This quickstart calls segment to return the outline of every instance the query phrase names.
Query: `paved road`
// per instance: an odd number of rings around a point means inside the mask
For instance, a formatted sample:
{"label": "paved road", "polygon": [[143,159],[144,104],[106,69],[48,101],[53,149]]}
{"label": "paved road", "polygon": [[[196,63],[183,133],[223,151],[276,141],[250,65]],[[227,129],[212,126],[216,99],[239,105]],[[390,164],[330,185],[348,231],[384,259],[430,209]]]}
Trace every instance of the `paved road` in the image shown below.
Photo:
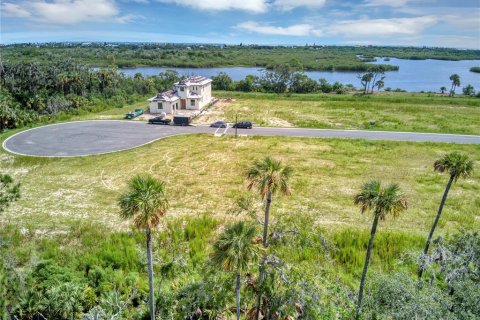
{"label": "paved road", "polygon": [[[204,126],[188,127],[162,126],[148,125],[143,122],[129,121],[93,120],[86,121],[62,123],[35,128],[21,132],[10,137],[4,141],[3,146],[7,151],[22,155],[60,157],[81,156],[106,153],[123,150],[139,146],[169,136],[181,134],[204,133],[214,133],[216,129]],[[480,136],[421,133],[386,132],[378,131],[344,130],[303,129],[299,128],[254,128],[250,129],[238,129],[238,133],[244,135],[277,136],[342,138],[381,140],[458,143],[469,144],[480,144]],[[235,134],[235,129],[229,128],[226,133]]]}

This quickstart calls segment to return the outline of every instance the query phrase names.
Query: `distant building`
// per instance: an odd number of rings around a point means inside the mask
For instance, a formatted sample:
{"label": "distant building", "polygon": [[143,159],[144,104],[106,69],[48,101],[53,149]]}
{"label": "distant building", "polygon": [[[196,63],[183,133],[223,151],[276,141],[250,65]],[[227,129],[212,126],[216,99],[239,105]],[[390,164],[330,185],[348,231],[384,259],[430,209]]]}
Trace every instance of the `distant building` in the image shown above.
{"label": "distant building", "polygon": [[150,113],[155,114],[160,113],[173,114],[180,110],[200,110],[212,101],[211,91],[211,84],[212,80],[208,78],[200,76],[192,76],[175,83],[173,90],[162,92],[153,97],[148,99],[149,103]]}

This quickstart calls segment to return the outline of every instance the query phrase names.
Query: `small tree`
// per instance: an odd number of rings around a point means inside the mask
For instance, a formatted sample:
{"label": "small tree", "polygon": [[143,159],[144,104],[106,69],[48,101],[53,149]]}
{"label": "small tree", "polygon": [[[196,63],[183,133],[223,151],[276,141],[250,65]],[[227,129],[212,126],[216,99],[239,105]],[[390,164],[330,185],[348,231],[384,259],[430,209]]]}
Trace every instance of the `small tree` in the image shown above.
{"label": "small tree", "polygon": [[441,94],[444,94],[446,92],[447,88],[444,86],[443,85],[440,89]]}
{"label": "small tree", "polygon": [[227,73],[223,72],[219,72],[217,75],[212,77],[212,86],[214,90],[230,90],[233,88],[234,84],[231,78]]}
{"label": "small tree", "polygon": [[236,297],[236,319],[240,320],[240,300],[241,274],[246,271],[250,263],[254,261],[258,258],[258,247],[253,241],[256,234],[256,229],[252,226],[248,226],[243,222],[239,222],[227,228],[215,243],[213,249],[212,260],[214,264],[219,266],[228,272],[235,272],[236,278],[236,285],[235,289]]}
{"label": "small tree", "polygon": [[375,86],[376,86],[378,91],[379,91],[383,88],[385,84],[383,80],[380,80],[376,82]]}
{"label": "small tree", "polygon": [[20,183],[15,183],[13,179],[10,175],[6,174],[0,174],[0,214],[13,202],[17,201],[20,197]]}
{"label": "small tree", "polygon": [[[449,172],[450,177],[445,189],[437,214],[429,234],[427,240],[423,253],[423,260],[428,253],[429,248],[433,234],[439,221],[445,203],[450,189],[453,182],[456,182],[460,178],[466,178],[470,176],[473,171],[473,161],[468,158],[468,156],[453,151],[452,153],[446,154],[440,159],[434,162],[434,171],[442,172]],[[424,263],[422,261],[418,270],[418,275],[419,287],[421,284],[421,280],[424,269]]]}
{"label": "small tree", "polygon": [[450,96],[453,96],[455,93],[455,89],[456,87],[461,85],[460,78],[461,77],[457,74],[452,74],[449,79],[452,81],[452,84],[450,92]]}
{"label": "small tree", "polygon": [[470,84],[469,84],[463,88],[463,94],[467,96],[470,96],[475,95],[475,88]]}
{"label": "small tree", "polygon": [[361,84],[363,87],[364,88],[363,93],[366,94],[368,93],[368,90],[370,83],[372,80],[374,76],[373,72],[368,72],[366,73],[357,77],[360,79]]}
{"label": "small tree", "polygon": [[365,262],[360,283],[356,312],[356,318],[360,316],[363,294],[365,281],[376,231],[379,220],[385,220],[386,216],[392,214],[394,218],[399,215],[401,211],[407,209],[407,200],[401,193],[398,184],[391,184],[382,189],[380,181],[372,180],[363,185],[360,192],[354,196],[354,204],[359,205],[362,213],[373,209],[374,217],[367,249]]}
{"label": "small tree", "polygon": [[168,202],[166,195],[164,183],[154,178],[150,175],[138,175],[129,181],[129,190],[119,198],[120,216],[125,219],[133,219],[135,226],[139,229],[144,229],[146,234],[146,239],[148,266],[149,284],[150,297],[149,301],[150,309],[150,319],[155,320],[154,282],[151,240],[151,229],[156,228],[160,223],[161,219],[166,213],[168,206]]}

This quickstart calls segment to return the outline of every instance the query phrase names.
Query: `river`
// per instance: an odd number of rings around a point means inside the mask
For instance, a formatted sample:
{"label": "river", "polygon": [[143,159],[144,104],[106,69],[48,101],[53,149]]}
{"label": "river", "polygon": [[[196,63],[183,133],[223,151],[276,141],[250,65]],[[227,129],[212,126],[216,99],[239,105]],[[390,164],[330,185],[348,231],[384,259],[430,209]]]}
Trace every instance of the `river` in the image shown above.
{"label": "river", "polygon": [[[479,93],[480,89],[480,74],[468,71],[471,67],[480,66],[480,60],[468,60],[454,61],[434,60],[430,59],[424,60],[411,60],[391,58],[390,61],[386,61],[382,58],[377,58],[377,64],[389,64],[399,66],[399,70],[386,72],[385,84],[385,88],[389,87],[393,89],[399,88],[410,92],[431,91],[438,92],[440,87],[444,86],[449,90],[451,83],[449,76],[456,73],[460,76],[462,86],[455,91],[460,94],[463,86],[470,84],[474,86]],[[182,75],[200,75],[208,77],[216,75],[220,72],[226,72],[232,79],[237,81],[243,79],[248,75],[253,75],[260,76],[264,70],[251,67],[229,67],[207,68],[176,68],[154,67],[140,67],[136,68],[126,68],[118,70],[124,72],[126,76],[133,76],[137,71],[145,75],[156,75],[166,70],[176,70]],[[361,87],[360,82],[358,79],[359,72],[338,72],[316,71],[306,71],[305,73],[311,78],[317,80],[324,78],[332,83],[336,81],[345,84],[352,84],[356,87]]]}

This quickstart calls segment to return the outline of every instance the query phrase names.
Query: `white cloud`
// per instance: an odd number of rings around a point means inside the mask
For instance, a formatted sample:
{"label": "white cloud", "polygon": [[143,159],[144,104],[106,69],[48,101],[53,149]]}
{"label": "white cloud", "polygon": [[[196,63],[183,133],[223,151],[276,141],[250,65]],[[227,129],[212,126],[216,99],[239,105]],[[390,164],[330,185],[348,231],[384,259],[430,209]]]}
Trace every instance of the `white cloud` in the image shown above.
{"label": "white cloud", "polygon": [[28,17],[31,15],[29,11],[24,9],[20,5],[12,3],[2,3],[0,9],[1,7],[1,16],[10,17],[16,17],[23,18]]}
{"label": "white cloud", "polygon": [[334,35],[341,34],[347,36],[377,36],[400,35],[414,35],[420,33],[425,29],[436,24],[438,19],[434,16],[422,16],[424,17],[403,18],[381,19],[370,19],[352,20],[340,21],[329,28],[328,33]]}
{"label": "white cloud", "polygon": [[383,0],[367,0],[365,1],[364,1],[363,5],[369,7],[377,7],[381,6],[398,7],[396,8],[404,7],[412,0],[387,0],[389,1]]}
{"label": "white cloud", "polygon": [[15,4],[7,2],[2,4],[2,15],[18,17],[19,18],[25,18],[34,22],[55,25],[61,25],[76,24],[84,22],[107,22],[128,23],[141,16],[130,14],[120,16],[118,8],[114,0],[55,0],[51,1],[43,0],[26,0]]}
{"label": "white cloud", "polygon": [[334,23],[324,23],[320,24],[310,23],[301,23],[283,27],[269,24],[263,24],[253,21],[246,21],[235,26],[235,29],[267,35],[298,36],[311,36],[315,37],[330,36],[342,36],[348,38],[360,38],[354,40],[365,41],[372,41],[372,39],[363,39],[366,37],[391,36],[418,36],[427,28],[437,23],[438,19],[434,16],[423,16],[425,17],[381,19],[371,19],[365,18],[357,20],[348,20],[338,21]]}
{"label": "white cloud", "polygon": [[268,35],[298,36],[306,36],[311,35],[318,36],[322,35],[320,31],[315,29],[312,25],[306,24],[298,24],[292,25],[285,27],[274,26],[270,25],[262,24],[252,21],[247,21],[237,25],[236,28],[252,32]]}
{"label": "white cloud", "polygon": [[38,1],[29,2],[29,6],[32,14],[38,20],[56,24],[74,24],[87,21],[101,21],[116,16],[119,11],[113,0],[55,0],[54,2]]}
{"label": "white cloud", "polygon": [[267,10],[268,4],[266,0],[193,0],[189,1],[181,0],[156,0],[159,2],[179,5],[207,11],[241,10],[257,13],[265,12]]}
{"label": "white cloud", "polygon": [[131,14],[125,14],[127,15],[120,16],[116,18],[115,19],[116,22],[119,23],[123,24],[132,22],[137,20],[144,19],[145,19],[145,17],[141,15]]}
{"label": "white cloud", "polygon": [[319,8],[323,6],[325,4],[326,0],[276,0],[273,2],[273,6],[281,10],[286,11],[291,10],[298,7]]}
{"label": "white cloud", "polygon": [[[210,11],[241,10],[256,13],[263,13],[271,9],[277,9],[283,11],[288,11],[298,7],[318,8],[323,6],[327,0],[201,0],[197,1],[173,0],[157,0],[157,2],[169,4],[174,4],[195,9]],[[133,1],[147,1],[145,0],[130,0]]]}

